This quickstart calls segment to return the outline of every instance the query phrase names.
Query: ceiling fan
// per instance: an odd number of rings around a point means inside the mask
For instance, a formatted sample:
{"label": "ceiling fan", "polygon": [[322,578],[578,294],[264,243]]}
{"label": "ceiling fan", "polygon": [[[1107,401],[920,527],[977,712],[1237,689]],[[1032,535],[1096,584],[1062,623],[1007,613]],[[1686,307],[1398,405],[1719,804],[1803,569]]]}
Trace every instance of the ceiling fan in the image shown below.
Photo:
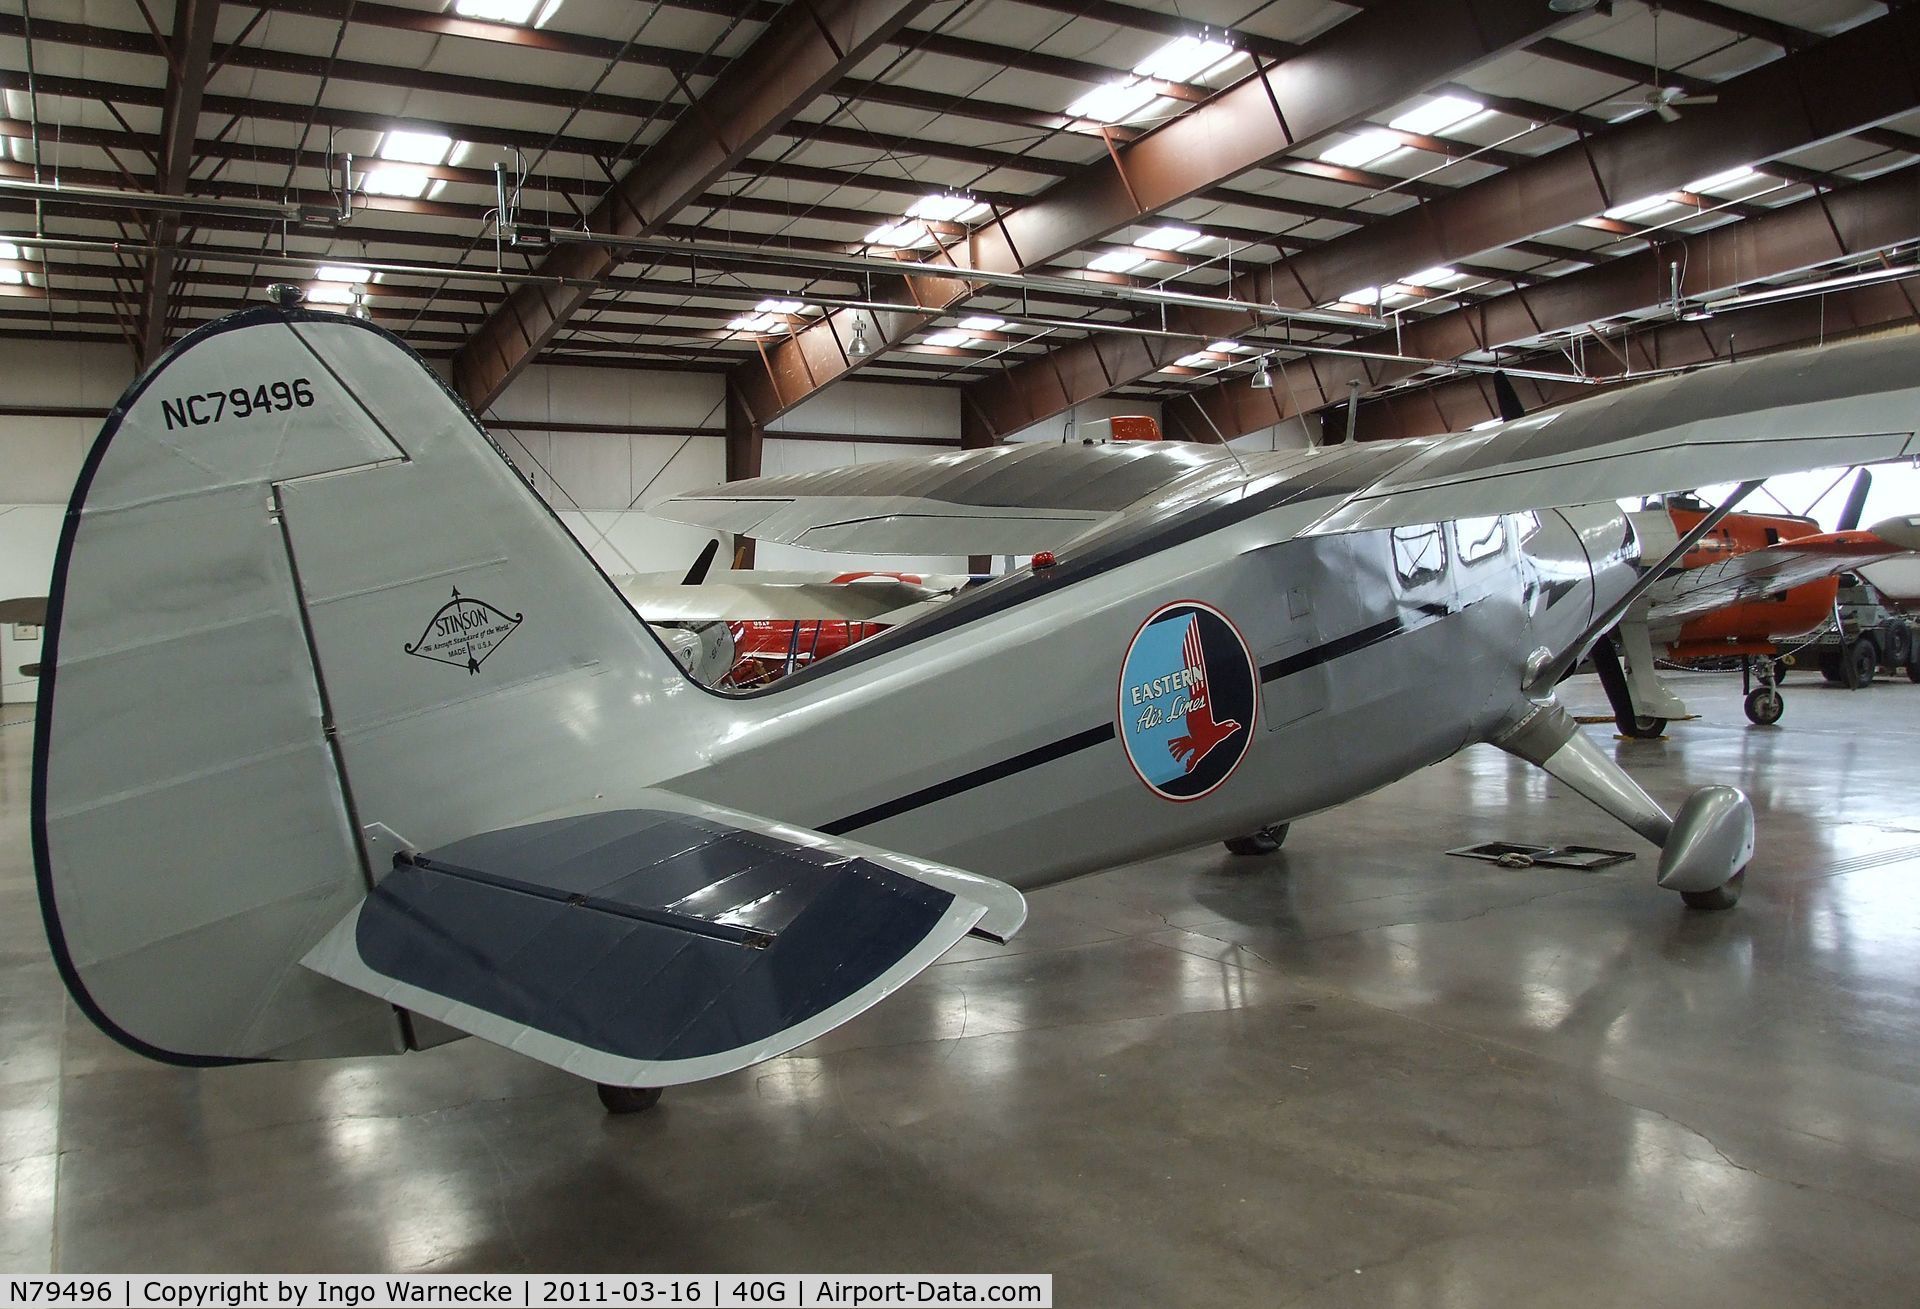
{"label": "ceiling fan", "polygon": [[1609,101],[1601,107],[1621,106],[1649,108],[1665,122],[1677,122],[1681,116],[1678,106],[1687,106],[1717,103],[1719,96],[1712,93],[1694,94],[1677,85],[1663,85],[1659,54],[1659,33],[1660,5],[1649,3],[1653,21],[1652,73],[1650,89],[1643,94]]}

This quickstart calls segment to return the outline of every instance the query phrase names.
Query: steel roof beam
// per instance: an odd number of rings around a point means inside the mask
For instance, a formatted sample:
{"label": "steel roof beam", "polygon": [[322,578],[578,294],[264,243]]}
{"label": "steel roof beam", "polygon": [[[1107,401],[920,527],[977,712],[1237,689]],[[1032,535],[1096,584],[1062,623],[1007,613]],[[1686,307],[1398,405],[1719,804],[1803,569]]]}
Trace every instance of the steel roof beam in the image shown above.
{"label": "steel roof beam", "polygon": [[[784,9],[746,51],[732,61],[707,90],[641,158],[589,217],[588,229],[622,236],[657,232],[672,216],[706,191],[766,139],[924,7],[925,0],[826,0]],[[455,383],[472,408],[483,411],[577,311],[590,294],[573,287],[521,287],[508,297],[455,360]],[[618,264],[617,254],[603,248],[583,245],[557,248],[542,261],[542,270],[603,281]]]}
{"label": "steel roof beam", "polygon": [[[1596,374],[1630,382],[1634,374],[1700,365],[1833,341],[1872,332],[1911,327],[1920,319],[1920,293],[1912,282],[1871,285],[1727,314],[1709,321],[1669,323],[1636,332],[1613,343],[1630,361],[1631,372],[1612,354],[1599,350],[1588,353]],[[1360,406],[1356,439],[1367,440],[1430,435],[1460,430],[1498,414],[1489,378],[1473,378],[1397,394]],[[1530,411],[1593,394],[1521,380],[1514,384]]]}
{"label": "steel roof beam", "polygon": [[1004,274],[1040,266],[1399,102],[1418,89],[1448,80],[1482,61],[1526,43],[1567,20],[1529,0],[1396,0],[1391,5],[1348,19],[1288,62],[1267,69],[1132,142],[1110,147],[1109,158],[1076,170],[1027,205],[993,217],[968,238],[927,258],[955,266],[954,278],[908,277],[877,292],[875,298],[924,305],[925,313],[907,315],[831,314],[767,350],[765,366],[740,379],[754,418],[764,424],[859,367],[864,359],[849,354],[853,321],[880,337],[869,341],[874,355],[897,344],[976,292],[964,276],[969,269]]}
{"label": "steel roof beam", "polygon": [[[1516,343],[1669,304],[1674,264],[1680,265],[1680,296],[1688,300],[1920,240],[1920,167],[1910,167],[1789,205],[1756,218],[1670,241],[1598,266],[1432,317],[1408,321],[1402,331],[1356,342],[1356,347],[1444,359],[1498,350]],[[1346,359],[1322,359],[1289,364],[1288,385],[1256,391],[1238,375],[1191,395],[1167,412],[1169,430],[1193,439],[1235,438],[1296,416],[1344,404],[1355,381],[1366,391],[1406,376],[1410,370]]]}
{"label": "steel roof beam", "polygon": [[[219,0],[179,0],[175,13],[173,34],[167,57],[172,67],[162,112],[159,189],[171,194],[183,190],[195,158],[197,130],[219,12]],[[164,347],[175,258],[165,247],[149,258],[137,338],[138,356],[143,365],[151,363]],[[153,236],[162,247],[170,246],[178,235],[179,217],[161,214],[152,225]]]}
{"label": "steel roof beam", "polygon": [[[1451,265],[1597,216],[1609,207],[1681,188],[1690,180],[1873,127],[1920,105],[1920,7],[1895,12],[1717,85],[1718,103],[1689,108],[1677,123],[1645,114],[1433,200],[1376,220],[1364,228],[1237,278],[1235,298],[1292,308],[1327,303],[1355,288],[1381,286],[1424,268]],[[1173,358],[1164,348],[1132,340],[1074,342],[1048,357],[970,384],[963,418],[1005,435],[1159,369]],[[1247,327],[1247,319],[1218,314],[1208,320],[1184,319],[1180,325],[1227,338]]]}

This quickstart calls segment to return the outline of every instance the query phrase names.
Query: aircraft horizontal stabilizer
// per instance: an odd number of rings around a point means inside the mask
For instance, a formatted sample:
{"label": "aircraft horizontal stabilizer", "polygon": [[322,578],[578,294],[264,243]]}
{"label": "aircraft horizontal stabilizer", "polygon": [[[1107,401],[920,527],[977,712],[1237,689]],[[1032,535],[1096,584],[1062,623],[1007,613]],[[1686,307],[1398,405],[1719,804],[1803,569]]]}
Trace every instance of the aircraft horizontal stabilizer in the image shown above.
{"label": "aircraft horizontal stabilizer", "polygon": [[663,792],[648,791],[642,807],[599,812],[482,833],[426,852],[397,854],[370,894],[307,954],[307,967],[382,999],[602,1084],[665,1086],[721,1075],[785,1052],[848,1021],[919,973],[971,931],[1005,940],[1025,921],[1025,900],[1002,882]]}

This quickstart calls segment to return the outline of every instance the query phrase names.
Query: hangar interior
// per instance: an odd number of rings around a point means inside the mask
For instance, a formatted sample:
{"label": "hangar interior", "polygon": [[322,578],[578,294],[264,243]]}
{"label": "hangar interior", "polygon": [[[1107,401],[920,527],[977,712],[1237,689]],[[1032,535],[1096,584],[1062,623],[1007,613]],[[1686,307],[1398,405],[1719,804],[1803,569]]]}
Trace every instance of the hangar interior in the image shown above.
{"label": "hangar interior", "polygon": [[[67,507],[97,433],[128,386],[193,331],[291,284],[310,306],[373,322],[426,359],[608,574],[683,572],[715,533],[647,513],[650,501],[739,479],[1026,443],[1103,439],[1114,416],[1149,415],[1168,440],[1260,453],[1481,430],[1503,419],[1500,374],[1528,412],[1673,371],[1915,329],[1920,300],[1920,6],[1848,0],[906,0],[22,0],[0,14],[0,597],[45,595]],[[1691,916],[1646,888],[1648,859],[1590,873],[1463,864],[1443,852],[1481,840],[1623,843],[1604,815],[1516,761],[1481,747],[1299,827],[1281,854],[1239,860],[1210,845],[1034,893],[1030,926],[1007,946],[969,940],[870,1015],[756,1070],[672,1091],[654,1113],[604,1120],[570,1077],[474,1040],[407,1058],[188,1070],[149,1065],[96,1032],[63,991],[41,936],[27,826],[40,629],[0,626],[4,1049],[0,1049],[0,1259],[9,1269],[1028,1269],[1054,1272],[1061,1304],[1893,1303],[1906,1301],[1920,1187],[1915,1141],[1913,749],[1920,688],[1794,683],[1784,727],[1751,727],[1728,674],[1679,674],[1698,719],[1613,747],[1656,794],[1732,779],[1754,796],[1764,850],[1736,913]],[[1013,569],[1011,556],[826,554],[750,537],[725,541],[737,568],[961,574]],[[1914,512],[1909,480],[1880,477],[1866,517]],[[1582,674],[1567,697],[1605,719],[1599,684]]]}

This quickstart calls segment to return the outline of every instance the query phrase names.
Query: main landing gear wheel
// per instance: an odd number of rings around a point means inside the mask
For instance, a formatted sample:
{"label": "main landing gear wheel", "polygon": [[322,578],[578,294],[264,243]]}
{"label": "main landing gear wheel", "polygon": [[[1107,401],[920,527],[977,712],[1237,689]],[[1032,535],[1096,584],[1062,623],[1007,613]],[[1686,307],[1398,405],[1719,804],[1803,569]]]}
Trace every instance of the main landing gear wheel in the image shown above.
{"label": "main landing gear wheel", "polygon": [[1622,734],[1635,739],[1656,739],[1662,736],[1668,723],[1668,719],[1657,717],[1637,716],[1631,719],[1621,717],[1615,721]]}
{"label": "main landing gear wheel", "polygon": [[1746,696],[1744,703],[1745,712],[1750,721],[1757,725],[1773,725],[1779,721],[1784,711],[1784,700],[1777,690],[1771,687],[1761,687]]}
{"label": "main landing gear wheel", "polygon": [[1719,911],[1733,908],[1739,901],[1747,869],[1743,868],[1721,886],[1702,892],[1680,892],[1682,899],[1687,908],[1704,911]]}
{"label": "main landing gear wheel", "polygon": [[1267,855],[1277,852],[1284,844],[1290,825],[1283,823],[1264,827],[1249,835],[1228,839],[1223,843],[1227,851],[1237,856],[1254,856]]}
{"label": "main landing gear wheel", "polygon": [[629,1087],[604,1084],[596,1084],[597,1093],[604,1107],[610,1114],[621,1115],[644,1112],[654,1107],[662,1098],[662,1087]]}

